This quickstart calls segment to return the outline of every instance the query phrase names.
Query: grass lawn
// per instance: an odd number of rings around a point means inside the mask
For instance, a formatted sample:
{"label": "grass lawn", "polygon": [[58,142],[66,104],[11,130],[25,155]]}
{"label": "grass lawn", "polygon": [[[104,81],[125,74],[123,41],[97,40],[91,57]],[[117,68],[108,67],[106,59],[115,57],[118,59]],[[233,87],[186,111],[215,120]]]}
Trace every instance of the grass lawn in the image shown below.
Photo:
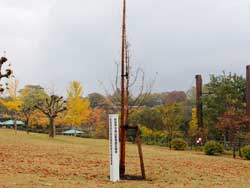
{"label": "grass lawn", "polygon": [[[104,140],[85,139],[70,137],[58,136],[53,140],[49,139],[47,135],[37,134],[32,133],[28,135],[24,132],[18,132],[16,136],[13,130],[0,129],[0,187],[31,188],[49,187],[64,188],[78,188],[87,187],[91,188],[98,187],[118,188],[125,187],[133,188],[140,187],[144,188],[165,187],[178,187],[202,188],[207,187],[212,188],[217,187],[250,188],[250,162],[248,161],[226,157],[216,157],[206,156],[201,153],[186,151],[181,152],[173,151],[169,151],[167,148],[154,146],[143,146],[146,173],[148,181],[122,181],[118,183],[111,183],[108,178],[109,172],[109,164],[108,141]],[[127,167],[126,172],[130,175],[140,175],[139,162],[136,145],[131,144],[127,144]]]}

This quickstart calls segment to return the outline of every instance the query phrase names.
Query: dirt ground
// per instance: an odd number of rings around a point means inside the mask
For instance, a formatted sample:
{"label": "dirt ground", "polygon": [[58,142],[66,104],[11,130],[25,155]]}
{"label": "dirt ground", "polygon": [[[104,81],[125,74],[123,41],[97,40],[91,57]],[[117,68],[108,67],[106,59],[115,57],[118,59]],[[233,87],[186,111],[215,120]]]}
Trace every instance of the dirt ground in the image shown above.
{"label": "dirt ground", "polygon": [[[38,188],[42,187],[61,188],[78,188],[87,187],[92,188],[96,187],[119,188],[141,188],[174,187],[178,188],[185,187],[196,188],[194,187],[211,188],[217,187],[246,188],[250,188],[250,162],[248,161],[223,156],[217,157],[206,156],[201,153],[186,151],[181,152],[175,151],[169,151],[167,148],[154,146],[143,146],[147,179],[146,181],[138,180],[124,180],[117,183],[111,183],[108,178],[109,174],[109,164],[108,141],[104,140],[84,139],[72,137],[58,136],[53,140],[49,139],[47,135],[37,134],[32,133],[28,135],[24,132],[18,132],[16,136],[13,130],[0,129],[0,187],[7,188]],[[127,166],[126,173],[132,176],[140,176],[139,162],[136,145],[131,144],[127,144]]]}

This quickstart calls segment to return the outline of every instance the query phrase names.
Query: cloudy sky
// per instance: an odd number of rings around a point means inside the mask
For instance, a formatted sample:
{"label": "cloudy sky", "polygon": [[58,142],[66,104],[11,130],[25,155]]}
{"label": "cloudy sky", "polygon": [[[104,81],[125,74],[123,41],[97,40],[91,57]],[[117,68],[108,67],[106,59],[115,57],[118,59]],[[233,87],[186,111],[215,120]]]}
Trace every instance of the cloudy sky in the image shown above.
{"label": "cloudy sky", "polygon": [[[98,80],[102,81],[108,87],[114,78],[116,68],[115,63],[120,61],[121,14],[123,0],[5,0],[0,0],[0,53],[6,50],[8,59],[12,62],[16,77],[20,80],[22,86],[26,84],[40,84],[45,87],[55,87],[58,92],[63,93],[71,80],[80,80],[87,94],[95,91],[103,93],[103,89]],[[136,67],[142,67],[146,74],[147,79],[153,79],[158,71],[157,81],[154,87],[154,91],[181,90],[186,90],[194,84],[194,74],[201,73],[206,81],[211,73],[218,74],[224,70],[244,74],[246,65],[250,63],[250,0],[245,0],[128,0],[128,38],[131,45],[131,63]]]}

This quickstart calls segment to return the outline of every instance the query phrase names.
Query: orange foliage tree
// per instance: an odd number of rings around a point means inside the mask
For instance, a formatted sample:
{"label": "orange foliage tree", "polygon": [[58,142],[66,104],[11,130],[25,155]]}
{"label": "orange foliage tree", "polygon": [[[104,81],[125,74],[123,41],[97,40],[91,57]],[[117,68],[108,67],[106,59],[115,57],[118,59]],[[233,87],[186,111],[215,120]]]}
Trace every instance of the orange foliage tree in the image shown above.
{"label": "orange foliage tree", "polygon": [[90,130],[93,132],[93,136],[97,138],[107,138],[108,135],[107,130],[107,115],[105,110],[101,108],[95,108],[90,110],[90,113],[86,121],[87,125],[88,125]]}
{"label": "orange foliage tree", "polygon": [[236,143],[236,139],[239,138],[241,132],[242,120],[240,115],[233,107],[229,107],[227,111],[223,113],[223,115],[218,118],[218,123],[216,124],[216,128],[223,133],[224,136],[226,140],[229,140],[233,146],[234,153],[233,153],[235,158],[235,151]]}

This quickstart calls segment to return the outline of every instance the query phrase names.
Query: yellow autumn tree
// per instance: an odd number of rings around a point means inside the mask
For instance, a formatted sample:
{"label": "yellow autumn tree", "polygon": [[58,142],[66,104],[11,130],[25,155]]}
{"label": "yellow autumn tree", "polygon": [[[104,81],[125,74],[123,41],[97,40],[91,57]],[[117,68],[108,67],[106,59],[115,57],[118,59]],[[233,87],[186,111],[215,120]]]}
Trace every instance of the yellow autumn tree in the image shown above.
{"label": "yellow autumn tree", "polygon": [[198,126],[197,111],[197,109],[196,108],[192,108],[192,118],[190,122],[189,123],[189,127],[188,134],[191,141],[191,145],[192,145],[199,133]]}
{"label": "yellow autumn tree", "polygon": [[18,89],[19,81],[15,79],[11,79],[13,80],[10,80],[9,87],[7,91],[8,91],[8,97],[3,99],[3,98],[0,99],[0,103],[1,103],[8,109],[8,113],[10,116],[10,117],[14,119],[14,123],[15,133],[17,128],[16,122],[18,115],[19,112],[21,107],[22,101],[21,101],[19,96],[18,95]]}
{"label": "yellow autumn tree", "polygon": [[70,84],[69,88],[67,90],[68,99],[67,102],[67,112],[65,118],[67,124],[72,126],[78,126],[82,125],[82,124],[88,116],[90,103],[88,99],[84,99],[83,96],[83,88],[80,83],[81,82],[76,81],[72,81]]}

